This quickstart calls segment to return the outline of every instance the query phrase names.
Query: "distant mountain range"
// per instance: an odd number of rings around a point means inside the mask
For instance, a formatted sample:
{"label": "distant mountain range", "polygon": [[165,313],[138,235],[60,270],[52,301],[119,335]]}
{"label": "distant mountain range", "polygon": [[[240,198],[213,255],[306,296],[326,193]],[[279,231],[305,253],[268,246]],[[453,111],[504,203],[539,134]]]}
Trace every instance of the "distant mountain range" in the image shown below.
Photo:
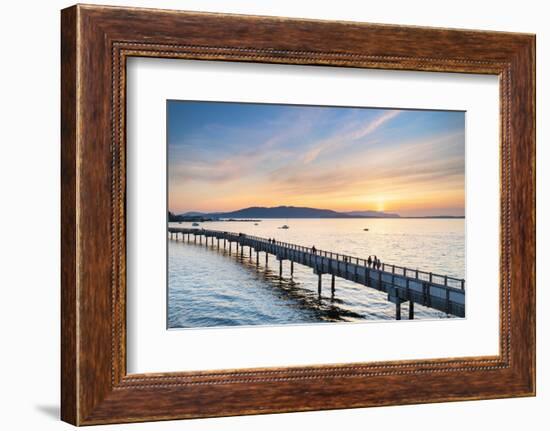
{"label": "distant mountain range", "polygon": [[379,211],[367,210],[357,211],[339,212],[327,209],[321,209],[305,207],[285,206],[278,206],[276,207],[250,207],[228,212],[205,212],[191,211],[176,215],[170,212],[169,215],[169,221],[182,221],[196,219],[208,220],[217,219],[255,219],[278,218],[431,218],[435,219],[440,218],[464,218],[464,216],[438,215],[429,216],[407,217],[394,213],[388,213]]}
{"label": "distant mountain range", "polygon": [[400,218],[399,214],[374,211],[361,211],[341,212],[325,209],[321,209],[305,207],[283,206],[275,207],[250,207],[228,212],[222,212],[204,213],[192,211],[174,216],[180,218],[232,218],[263,219],[261,218]]}

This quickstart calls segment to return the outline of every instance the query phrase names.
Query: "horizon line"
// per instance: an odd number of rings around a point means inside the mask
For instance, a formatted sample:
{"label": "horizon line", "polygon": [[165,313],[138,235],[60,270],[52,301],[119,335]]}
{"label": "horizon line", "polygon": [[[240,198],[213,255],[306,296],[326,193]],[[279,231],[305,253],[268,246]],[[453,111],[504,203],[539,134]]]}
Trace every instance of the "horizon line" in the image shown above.
{"label": "horizon line", "polygon": [[[429,217],[452,218],[465,218],[465,213],[455,215],[442,212],[422,215],[403,215],[397,210],[382,211],[378,210],[370,209],[335,210],[334,209],[303,206],[289,205],[263,206],[259,205],[252,205],[236,209],[228,210],[204,211],[193,209],[175,211],[168,208],[168,212],[178,216],[188,213],[197,213],[207,215],[216,214],[231,213],[255,208],[260,209],[294,208],[324,211],[331,211],[339,214],[348,215],[351,213],[369,212],[379,214],[396,215],[400,218],[425,218]],[[405,212],[411,211],[410,209]]]}

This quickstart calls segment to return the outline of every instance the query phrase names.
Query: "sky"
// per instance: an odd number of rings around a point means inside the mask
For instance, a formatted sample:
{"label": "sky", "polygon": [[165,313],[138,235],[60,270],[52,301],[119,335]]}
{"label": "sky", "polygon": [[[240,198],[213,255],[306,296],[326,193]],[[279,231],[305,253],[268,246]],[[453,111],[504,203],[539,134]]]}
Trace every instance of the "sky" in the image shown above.
{"label": "sky", "polygon": [[465,112],[336,107],[183,101],[167,101],[168,170],[168,210],[178,214],[190,211],[209,212],[230,211],[253,206],[302,206],[343,211],[371,210],[397,213],[404,216],[464,215],[465,197]]}

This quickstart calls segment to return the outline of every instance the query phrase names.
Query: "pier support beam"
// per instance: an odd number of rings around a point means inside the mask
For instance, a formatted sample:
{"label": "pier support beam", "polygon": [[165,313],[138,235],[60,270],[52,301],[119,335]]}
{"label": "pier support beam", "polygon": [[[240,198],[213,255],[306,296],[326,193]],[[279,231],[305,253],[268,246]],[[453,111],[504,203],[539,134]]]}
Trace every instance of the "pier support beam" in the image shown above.
{"label": "pier support beam", "polygon": [[243,258],[243,253],[244,247],[241,243],[241,251],[240,255],[241,253],[241,258]]}
{"label": "pier support beam", "polygon": [[279,277],[281,280],[282,276],[283,266],[283,261],[281,260],[283,259],[279,260]]}
{"label": "pier support beam", "polygon": [[401,305],[399,301],[397,301],[396,304],[396,320],[401,320]]}
{"label": "pier support beam", "polygon": [[265,252],[266,256],[265,257],[265,262],[267,268],[268,265],[268,254],[269,253]]}
{"label": "pier support beam", "polygon": [[291,261],[290,266],[290,271],[291,277],[292,279],[294,268],[294,263],[295,262]]}
{"label": "pier support beam", "polygon": [[318,295],[321,296],[322,288],[322,275],[319,271],[318,276]]}
{"label": "pier support beam", "polygon": [[259,264],[259,252],[260,251],[256,250],[256,266],[260,265]]}
{"label": "pier support beam", "polygon": [[413,320],[414,318],[414,303],[413,301],[409,301],[409,320]]}
{"label": "pier support beam", "polygon": [[335,276],[333,273],[331,276],[331,293],[333,297],[335,293]]}

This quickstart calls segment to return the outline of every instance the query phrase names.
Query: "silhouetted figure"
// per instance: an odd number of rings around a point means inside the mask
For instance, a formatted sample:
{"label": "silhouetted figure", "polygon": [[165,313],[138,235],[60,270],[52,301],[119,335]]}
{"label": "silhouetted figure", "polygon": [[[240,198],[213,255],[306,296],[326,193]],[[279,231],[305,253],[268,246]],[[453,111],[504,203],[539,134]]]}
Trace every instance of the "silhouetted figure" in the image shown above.
{"label": "silhouetted figure", "polygon": [[380,259],[377,259],[377,267],[380,271],[381,266],[381,262]]}
{"label": "silhouetted figure", "polygon": [[317,251],[314,245],[313,244],[311,251],[312,249],[312,253],[315,254],[316,254],[316,250]]}
{"label": "silhouetted figure", "polygon": [[367,263],[370,268],[372,264],[372,259],[370,255],[367,260]]}

